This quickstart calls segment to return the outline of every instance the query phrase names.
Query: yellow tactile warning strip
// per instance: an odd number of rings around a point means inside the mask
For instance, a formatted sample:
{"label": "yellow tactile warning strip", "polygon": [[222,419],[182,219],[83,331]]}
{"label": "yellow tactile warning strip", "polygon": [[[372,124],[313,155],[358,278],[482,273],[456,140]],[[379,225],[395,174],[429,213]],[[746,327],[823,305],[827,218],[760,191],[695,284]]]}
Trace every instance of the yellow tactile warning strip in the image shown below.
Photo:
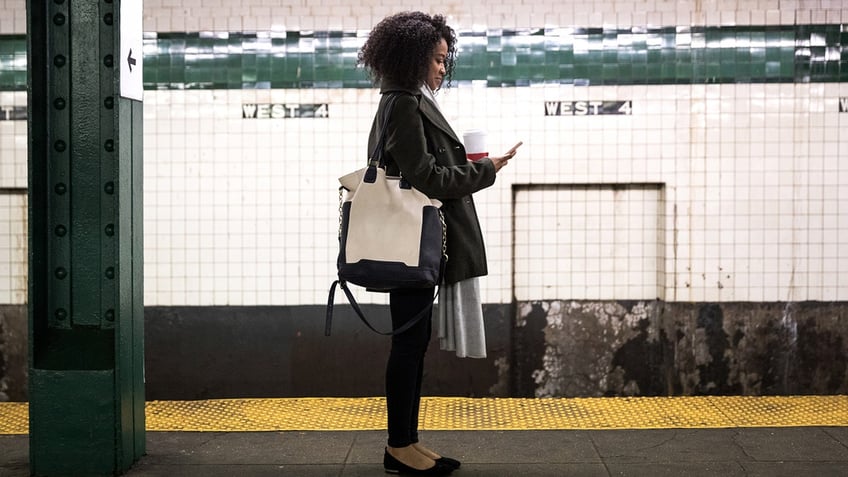
{"label": "yellow tactile warning strip", "polygon": [[[548,399],[454,398],[432,397],[422,399],[422,430],[564,430],[762,427],[848,426],[848,395],[835,396],[701,397],[614,398],[552,398]],[[198,432],[379,430],[385,428],[385,398],[281,398],[277,399],[235,399],[192,401],[153,401],[146,403],[147,431],[194,431]],[[28,407],[26,403],[0,403],[0,434],[26,434],[28,430]]]}

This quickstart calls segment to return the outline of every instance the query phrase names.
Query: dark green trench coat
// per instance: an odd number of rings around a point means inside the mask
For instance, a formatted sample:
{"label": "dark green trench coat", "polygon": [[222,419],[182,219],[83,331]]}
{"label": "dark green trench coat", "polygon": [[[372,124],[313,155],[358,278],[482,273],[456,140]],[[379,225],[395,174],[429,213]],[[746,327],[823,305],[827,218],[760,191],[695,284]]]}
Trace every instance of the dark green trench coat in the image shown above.
{"label": "dark green trench coat", "polygon": [[463,144],[434,103],[423,97],[421,91],[412,91],[384,84],[381,90],[382,97],[372,126],[368,144],[369,156],[373,152],[379,136],[379,119],[383,118],[390,93],[398,96],[387,125],[386,153],[387,175],[403,175],[411,185],[428,196],[442,201],[447,231],[447,261],[444,282],[451,284],[473,277],[488,274],[485,247],[474,203],[471,194],[492,185],[496,174],[494,164],[487,158],[474,162],[467,161]]}

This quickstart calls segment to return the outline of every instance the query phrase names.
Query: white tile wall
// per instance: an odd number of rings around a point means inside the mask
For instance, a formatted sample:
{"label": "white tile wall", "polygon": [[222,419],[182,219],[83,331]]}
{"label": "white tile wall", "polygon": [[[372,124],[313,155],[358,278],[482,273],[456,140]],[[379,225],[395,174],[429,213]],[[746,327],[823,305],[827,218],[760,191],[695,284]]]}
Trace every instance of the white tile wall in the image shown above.
{"label": "white tile wall", "polygon": [[[612,214],[631,224],[646,220],[646,210],[630,210],[632,204],[657,204],[658,234],[640,224],[641,241],[614,244],[615,253],[628,251],[628,259],[610,260],[588,234],[578,241],[564,228],[550,234],[539,211],[557,210],[565,199],[557,196],[533,196],[539,206],[514,218],[528,232],[540,226],[541,255],[523,262],[527,297],[577,298],[578,288],[588,297],[653,299],[658,289],[670,301],[848,300],[848,133],[848,114],[838,114],[838,97],[848,97],[848,84],[743,84],[737,85],[494,88],[458,86],[439,97],[455,129],[484,128],[490,132],[490,150],[500,152],[520,139],[526,143],[493,187],[475,195],[489,254],[490,274],[483,282],[485,302],[508,302],[523,283],[513,283],[513,244],[518,251],[528,242],[513,243],[513,184],[662,184],[664,197],[628,202],[629,214]],[[321,304],[333,275],[336,249],[337,211],[336,177],[364,161],[366,135],[378,96],[374,90],[277,90],[269,91],[145,91],[145,302],[149,305],[186,305]],[[695,25],[848,23],[848,6],[837,0],[753,0],[686,2],[598,1],[483,2],[479,1],[427,5],[427,10],[447,12],[456,28],[691,24]],[[321,2],[252,0],[220,6],[222,2],[146,0],[145,31],[347,29],[368,30],[387,13],[421,6],[417,4],[340,1],[328,6]],[[19,195],[0,195],[0,303],[21,303],[25,298],[25,205]],[[0,187],[25,187],[26,124],[0,120]],[[241,104],[253,102],[330,103],[329,119],[242,120]],[[632,116],[544,117],[544,101],[586,100],[633,100]],[[23,0],[0,1],[0,34],[25,32]],[[610,213],[600,201],[574,201],[601,218]],[[0,93],[0,104],[25,104],[25,93]],[[590,257],[596,269],[562,275],[553,272],[586,263]],[[658,258],[639,267],[630,252]],[[363,293],[364,302],[381,302],[384,296]]]}
{"label": "white tile wall", "polygon": [[[338,28],[368,30],[381,18],[395,11],[423,9],[448,15],[454,26],[459,28],[511,26],[521,28],[572,25],[599,27],[606,25],[625,27],[633,25],[729,25],[814,23],[848,23],[848,13],[842,0],[711,0],[685,2],[630,0],[546,0],[530,2],[504,0],[498,1],[475,0],[438,2],[425,5],[410,1],[376,2],[369,0],[341,0],[329,2],[308,2],[304,0],[244,0],[223,4],[220,0],[173,1],[169,0],[144,0],[144,27],[146,31],[186,31],[215,30],[236,31],[322,29]],[[5,0],[0,3],[0,34],[22,34],[26,32],[26,0]]]}
{"label": "white tile wall", "polygon": [[[635,270],[628,260],[625,269],[652,279],[616,286],[622,268],[601,267],[584,277],[600,288],[585,296],[656,298],[690,301],[845,299],[845,287],[835,272],[824,271],[823,263],[839,263],[847,248],[834,232],[844,230],[845,197],[836,181],[846,175],[839,154],[817,156],[810,151],[811,138],[824,139],[820,129],[803,127],[800,122],[838,115],[835,102],[827,109],[823,88],[799,88],[793,85],[716,85],[706,86],[487,88],[459,86],[440,95],[442,107],[458,132],[473,127],[489,130],[491,151],[505,150],[518,140],[526,141],[517,159],[504,170],[495,186],[476,195],[492,271],[485,281],[486,301],[508,301],[513,294],[512,271],[512,184],[562,184],[661,183],[668,191],[664,202],[653,198],[645,203],[662,205],[663,233],[641,241],[643,256],[662,258]],[[333,271],[337,198],[334,179],[339,172],[356,167],[364,157],[364,143],[377,95],[373,90],[322,90],[312,91],[149,92],[146,104],[147,176],[148,233],[156,236],[157,249],[148,249],[148,301],[181,303],[179,281],[186,276],[186,299],[203,297],[202,303],[320,303]],[[330,119],[245,120],[240,117],[241,103],[260,100],[300,103],[329,101]],[[544,101],[574,99],[633,100],[633,116],[543,117]],[[555,263],[586,260],[585,252],[567,254],[575,244],[554,233],[556,247],[544,250],[537,269],[541,296],[577,297],[569,286],[557,286],[552,270],[571,269]],[[562,197],[534,198],[538,214],[546,214],[563,202]],[[834,132],[825,143],[838,153],[845,140]],[[537,224],[517,210],[516,224],[533,229]],[[156,279],[160,267],[172,275],[162,286]],[[190,229],[175,245],[170,233]],[[628,221],[645,219],[644,210],[626,216]],[[173,106],[181,101],[193,105],[181,111]],[[795,104],[795,113],[785,113],[786,104]],[[196,258],[175,262],[172,256]],[[227,172],[238,163],[238,173]]]}
{"label": "white tile wall", "polygon": [[[7,188],[25,188],[27,184],[27,121],[0,120],[0,189]],[[15,107],[27,107],[26,92],[0,92],[0,109],[9,110]]]}
{"label": "white tile wall", "polygon": [[26,304],[27,282],[27,199],[25,193],[0,193],[0,304]]}
{"label": "white tile wall", "polygon": [[[21,304],[26,302],[27,280],[27,227],[26,223],[27,213],[26,200],[27,174],[27,121],[0,120],[0,304]],[[26,92],[0,92],[0,105],[5,109],[26,106]]]}
{"label": "white tile wall", "polygon": [[[342,170],[357,168],[367,159],[365,142],[371,118],[364,115],[376,105],[377,95],[373,90],[251,91],[226,91],[146,92],[145,101],[146,235],[155,246],[146,248],[146,302],[165,304],[199,303],[204,304],[273,304],[318,303],[324,301],[337,254],[338,202],[338,176]],[[259,102],[298,104],[330,103],[329,118],[295,119],[242,119],[242,106]]]}

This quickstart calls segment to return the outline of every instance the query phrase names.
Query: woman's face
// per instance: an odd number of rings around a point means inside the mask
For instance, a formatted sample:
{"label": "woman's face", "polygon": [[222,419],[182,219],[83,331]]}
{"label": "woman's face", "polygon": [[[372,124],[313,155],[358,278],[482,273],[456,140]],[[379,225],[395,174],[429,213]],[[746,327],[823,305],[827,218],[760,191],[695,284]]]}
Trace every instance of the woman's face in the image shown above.
{"label": "woman's face", "polygon": [[447,43],[444,39],[440,39],[433,51],[427,76],[425,81],[429,88],[434,91],[438,90],[446,73],[445,66],[445,61],[447,57],[448,51]]}

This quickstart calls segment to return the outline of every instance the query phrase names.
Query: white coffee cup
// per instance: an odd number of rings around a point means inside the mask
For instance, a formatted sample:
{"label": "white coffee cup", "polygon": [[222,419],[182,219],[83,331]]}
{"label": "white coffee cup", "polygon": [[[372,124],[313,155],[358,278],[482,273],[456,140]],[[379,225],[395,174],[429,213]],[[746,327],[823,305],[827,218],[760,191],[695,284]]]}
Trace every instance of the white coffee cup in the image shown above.
{"label": "white coffee cup", "polygon": [[486,132],[478,129],[467,130],[463,135],[463,139],[466,152],[466,156],[468,160],[475,161],[479,160],[489,155],[486,145]]}

